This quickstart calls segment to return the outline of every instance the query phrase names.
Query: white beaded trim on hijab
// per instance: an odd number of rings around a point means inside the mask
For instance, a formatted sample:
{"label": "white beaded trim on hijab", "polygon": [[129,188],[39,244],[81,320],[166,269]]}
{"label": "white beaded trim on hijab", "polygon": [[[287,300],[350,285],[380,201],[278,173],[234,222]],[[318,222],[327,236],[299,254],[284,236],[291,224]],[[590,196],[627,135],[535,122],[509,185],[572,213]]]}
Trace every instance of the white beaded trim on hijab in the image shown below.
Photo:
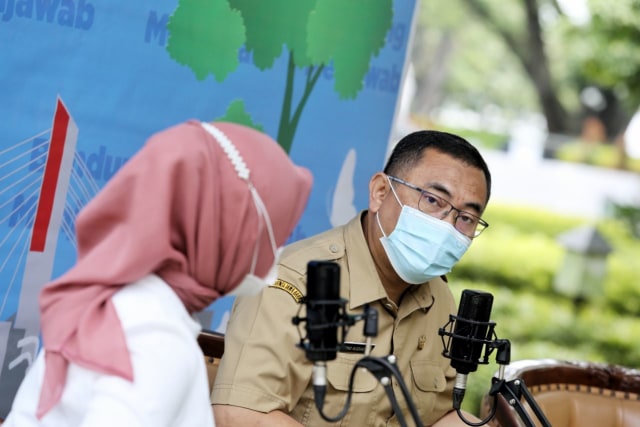
{"label": "white beaded trim on hijab", "polygon": [[240,178],[249,181],[250,171],[239,152],[228,137],[221,131],[209,123],[202,122],[203,127],[213,136],[225,153],[231,162]]}
{"label": "white beaded trim on hijab", "polygon": [[[202,126],[214,137],[231,162],[239,177],[247,182],[257,210],[264,218],[267,225],[267,230],[271,245],[275,255],[277,248],[274,234],[269,214],[259,194],[249,179],[250,171],[241,155],[233,143],[225,134],[210,123],[201,122]],[[253,273],[257,260],[257,251],[258,247],[256,246],[253,256],[251,270]],[[259,223],[259,229],[258,233],[262,234],[262,223]]]}

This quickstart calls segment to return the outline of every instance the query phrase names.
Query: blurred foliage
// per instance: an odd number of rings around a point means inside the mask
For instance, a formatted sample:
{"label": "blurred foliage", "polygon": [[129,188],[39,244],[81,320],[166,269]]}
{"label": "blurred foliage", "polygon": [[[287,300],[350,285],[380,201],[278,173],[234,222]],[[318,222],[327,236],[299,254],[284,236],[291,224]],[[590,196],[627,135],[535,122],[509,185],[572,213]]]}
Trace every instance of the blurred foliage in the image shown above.
{"label": "blurred foliage", "polygon": [[566,29],[565,34],[571,45],[580,48],[570,52],[576,57],[574,74],[588,81],[597,82],[599,86],[613,88],[630,112],[635,111],[640,103],[640,53],[637,48],[640,43],[640,27],[637,20],[640,15],[640,1],[636,0],[588,0],[592,18],[590,24]]}
{"label": "blurred foliage", "polygon": [[601,143],[593,143],[577,140],[576,141],[563,144],[555,151],[555,157],[560,160],[572,162],[582,163],[609,168],[619,168],[640,173],[640,159],[623,159],[620,148],[614,145]]}
{"label": "blurred foliage", "polygon": [[[631,205],[614,203],[611,206],[612,216],[619,219],[625,223],[631,231],[636,238],[640,239],[640,207]],[[638,164],[638,168],[640,171],[640,164]]]}
{"label": "blurred foliage", "polygon": [[[566,251],[555,239],[558,235],[573,228],[590,223],[587,219],[557,214],[526,206],[490,204],[483,216],[491,225],[473,244],[465,256],[450,275],[450,287],[458,300],[463,289],[478,289],[494,294],[492,321],[496,322],[496,333],[499,338],[510,340],[512,347],[511,360],[546,358],[585,360],[611,363],[632,367],[640,367],[640,297],[639,274],[640,244],[625,223],[614,218],[602,220],[595,225],[614,250],[607,258],[607,274],[604,280],[604,297],[578,306],[570,299],[554,292],[552,284],[555,273],[562,264]],[[478,415],[481,397],[488,391],[492,377],[498,369],[492,354],[487,365],[482,365],[470,377],[463,409]]]}

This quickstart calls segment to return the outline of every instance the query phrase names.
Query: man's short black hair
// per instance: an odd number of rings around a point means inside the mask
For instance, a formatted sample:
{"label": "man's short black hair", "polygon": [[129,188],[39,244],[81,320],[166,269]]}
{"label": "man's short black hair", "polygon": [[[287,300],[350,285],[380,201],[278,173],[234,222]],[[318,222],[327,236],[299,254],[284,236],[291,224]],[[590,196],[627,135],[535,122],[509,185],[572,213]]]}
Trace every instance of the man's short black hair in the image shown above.
{"label": "man's short black hair", "polygon": [[444,154],[448,155],[482,171],[485,177],[487,189],[487,202],[491,192],[491,176],[487,165],[478,150],[464,138],[450,133],[432,130],[422,130],[408,134],[399,141],[394,148],[390,156],[384,169],[384,173],[388,175],[396,175],[403,171],[413,168],[422,158],[423,152],[427,149],[433,149]]}

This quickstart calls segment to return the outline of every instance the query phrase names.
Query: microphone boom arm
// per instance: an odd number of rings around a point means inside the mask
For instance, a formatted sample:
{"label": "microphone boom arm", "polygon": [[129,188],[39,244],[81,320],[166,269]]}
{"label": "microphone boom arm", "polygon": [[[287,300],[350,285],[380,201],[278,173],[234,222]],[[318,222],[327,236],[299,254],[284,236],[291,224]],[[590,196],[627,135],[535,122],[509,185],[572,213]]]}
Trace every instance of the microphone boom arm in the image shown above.
{"label": "microphone boom arm", "polygon": [[[511,345],[509,340],[497,338],[494,330],[496,322],[480,322],[467,319],[462,320],[466,324],[471,325],[472,328],[487,327],[486,338],[477,338],[472,334],[468,336],[458,335],[454,329],[455,322],[460,321],[459,316],[450,315],[450,320],[445,326],[439,329],[439,334],[442,339],[444,348],[443,356],[459,362],[472,362],[480,364],[488,364],[489,356],[496,350],[496,362],[499,366],[498,377],[492,378],[492,386],[488,394],[494,397],[494,403],[488,416],[478,423],[467,420],[462,413],[459,407],[454,407],[460,419],[469,426],[479,427],[484,425],[495,416],[498,402],[498,394],[502,395],[508,404],[513,407],[518,415],[527,427],[537,427],[527,412],[522,402],[522,398],[524,398],[539,421],[542,427],[551,427],[550,423],[527,388],[524,380],[518,378],[508,381],[504,379],[505,366],[510,363],[511,353]],[[453,337],[457,339],[462,343],[477,343],[485,347],[484,354],[477,360],[472,361],[459,358],[452,354],[451,347]]]}
{"label": "microphone boom arm", "polygon": [[[523,379],[517,378],[513,380],[507,381],[504,378],[505,367],[510,363],[510,355],[511,345],[509,340],[496,338],[487,342],[485,354],[482,363],[488,363],[487,359],[494,350],[497,350],[496,357],[496,362],[499,366],[498,377],[492,377],[492,385],[488,394],[494,397],[493,406],[488,416],[483,420],[477,423],[467,420],[458,407],[456,410],[460,419],[468,425],[476,427],[482,426],[488,423],[495,415],[497,409],[498,399],[498,394],[503,396],[508,404],[513,407],[520,418],[527,427],[537,427],[526,410],[522,402],[522,397],[527,402],[542,427],[552,427],[550,423],[528,389]],[[448,333],[441,331],[441,335],[448,335]],[[493,334],[493,326],[491,326],[491,334],[495,337]]]}
{"label": "microphone boom arm", "polygon": [[550,423],[528,389],[523,379],[519,378],[508,381],[504,381],[504,367],[510,363],[510,351],[511,345],[509,340],[503,339],[495,339],[491,345],[494,349],[497,349],[496,360],[500,367],[498,377],[492,378],[492,386],[488,394],[494,397],[494,404],[492,410],[492,416],[494,415],[497,407],[498,394],[502,395],[510,406],[514,407],[515,410],[527,427],[537,427],[523,406],[521,398],[524,397],[540,423],[542,427],[551,427]]}
{"label": "microphone boom arm", "polygon": [[527,427],[537,427],[521,402],[522,396],[526,401],[543,427],[551,427],[550,423],[540,408],[535,401],[532,395],[526,387],[524,380],[518,378],[510,381],[493,377],[492,382],[492,386],[488,395],[494,396],[494,405],[492,411],[494,415],[497,404],[498,394],[502,395],[506,400],[508,404],[514,408],[516,412]]}

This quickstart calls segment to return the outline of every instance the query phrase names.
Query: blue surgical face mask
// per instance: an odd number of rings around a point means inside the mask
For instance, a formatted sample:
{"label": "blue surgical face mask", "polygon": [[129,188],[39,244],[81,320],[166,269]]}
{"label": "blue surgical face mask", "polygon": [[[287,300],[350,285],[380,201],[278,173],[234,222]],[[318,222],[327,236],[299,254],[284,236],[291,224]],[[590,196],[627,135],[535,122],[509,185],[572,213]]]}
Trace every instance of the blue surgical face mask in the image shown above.
{"label": "blue surgical face mask", "polygon": [[402,207],[402,210],[394,230],[388,237],[383,230],[377,212],[376,218],[383,235],[380,240],[392,266],[400,278],[409,284],[421,284],[451,271],[452,267],[458,262],[471,244],[471,239],[456,230],[454,226],[448,222],[435,218],[416,209],[402,204],[391,186],[395,198]]}

